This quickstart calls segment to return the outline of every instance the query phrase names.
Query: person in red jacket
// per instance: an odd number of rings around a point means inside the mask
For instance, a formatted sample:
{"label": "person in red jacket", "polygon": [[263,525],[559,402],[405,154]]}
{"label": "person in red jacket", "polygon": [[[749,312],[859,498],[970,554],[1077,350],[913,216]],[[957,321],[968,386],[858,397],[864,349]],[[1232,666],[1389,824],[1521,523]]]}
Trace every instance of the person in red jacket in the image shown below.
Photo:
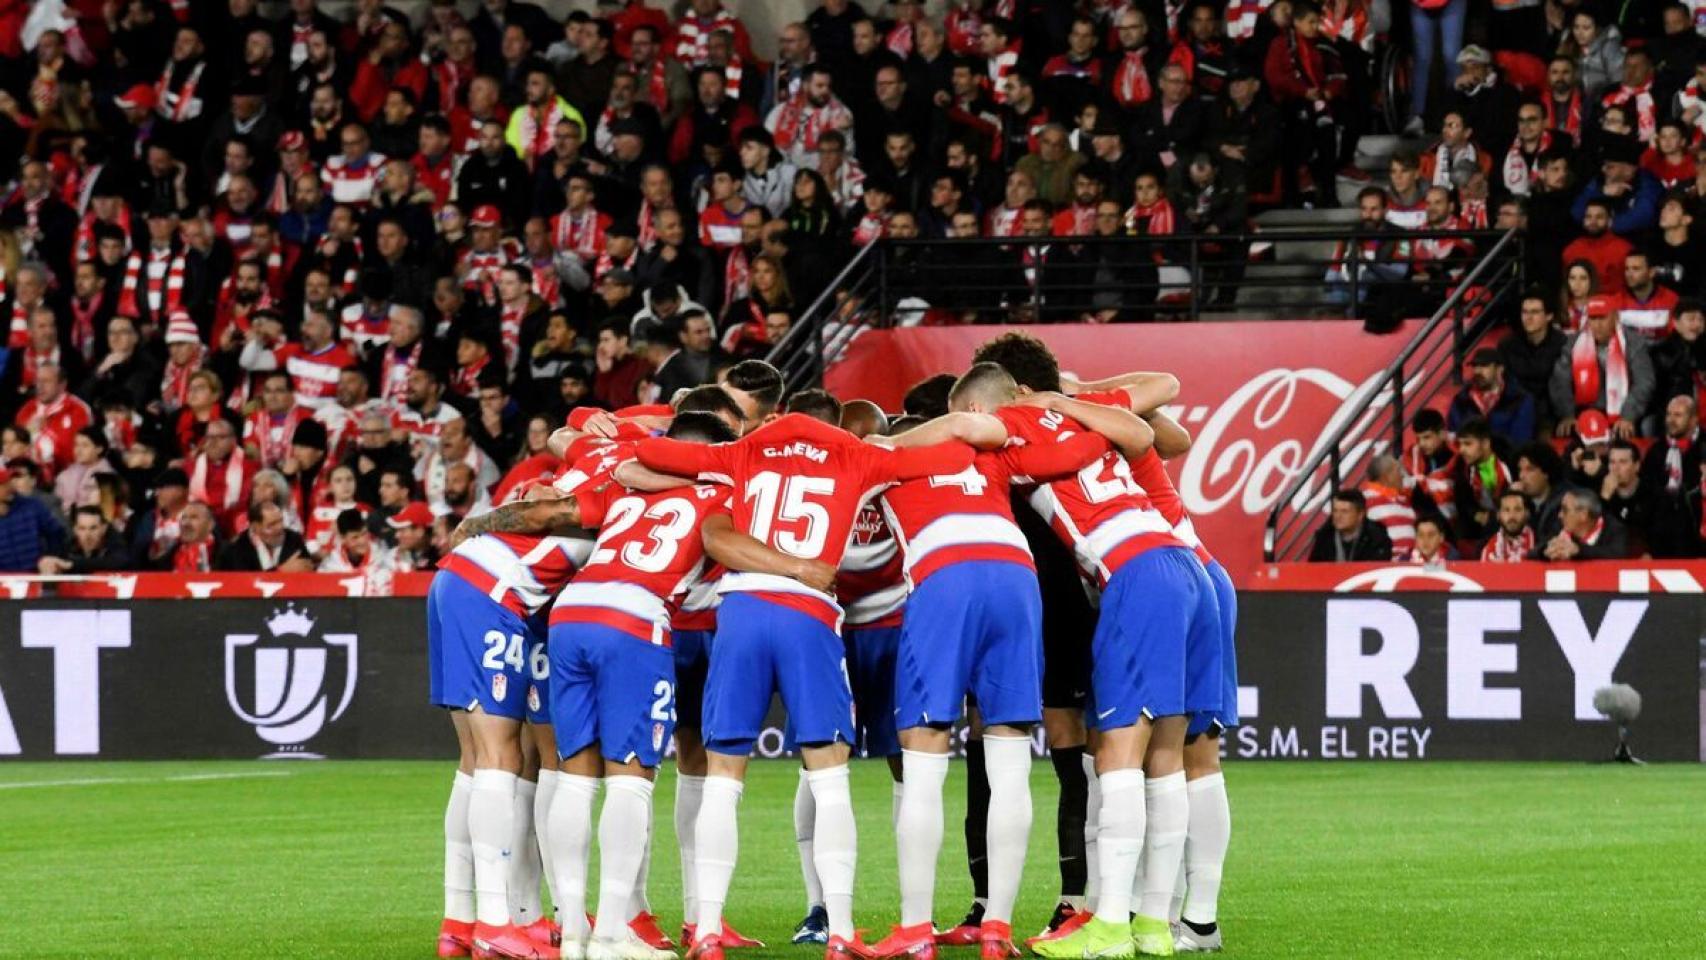
{"label": "person in red jacket", "polygon": [[1612,216],[1610,204],[1602,198],[1594,198],[1587,202],[1583,216],[1582,226],[1584,235],[1571,242],[1563,251],[1562,262],[1566,267],[1578,259],[1590,261],[1599,278],[1601,293],[1614,297],[1622,294],[1625,288],[1624,271],[1625,260],[1632,247],[1628,241],[1610,231]]}
{"label": "person in red jacket", "polygon": [[1288,155],[1284,172],[1288,198],[1300,202],[1333,202],[1335,162],[1339,151],[1335,105],[1344,95],[1345,77],[1334,48],[1318,43],[1322,21],[1320,8],[1308,0],[1303,0],[1294,8],[1292,28],[1271,39],[1264,63],[1264,78],[1286,124],[1285,148]]}
{"label": "person in red jacket", "polygon": [[379,40],[357,66],[349,95],[358,115],[364,123],[370,123],[379,113],[390,90],[394,88],[409,89],[417,104],[424,101],[428,78],[427,70],[417,57],[412,56],[407,28],[397,21],[387,20]]}

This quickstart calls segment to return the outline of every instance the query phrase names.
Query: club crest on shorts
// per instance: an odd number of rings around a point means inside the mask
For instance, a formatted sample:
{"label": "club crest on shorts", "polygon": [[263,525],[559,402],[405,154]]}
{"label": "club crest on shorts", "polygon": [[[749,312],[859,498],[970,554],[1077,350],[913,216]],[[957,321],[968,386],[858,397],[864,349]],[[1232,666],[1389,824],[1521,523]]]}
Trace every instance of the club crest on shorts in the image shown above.
{"label": "club crest on shorts", "polygon": [[321,755],[307,751],[304,746],[329,723],[340,719],[352,701],[358,678],[357,660],[358,638],[354,633],[322,634],[308,613],[292,604],[264,621],[265,633],[225,635],[225,688],[229,707],[244,722],[253,726],[259,738],[279,748],[267,757],[317,758]]}
{"label": "club crest on shorts", "polygon": [[541,707],[541,701],[538,685],[529,685],[527,699],[527,705],[529,710],[533,712],[538,712]]}
{"label": "club crest on shorts", "polygon": [[654,750],[661,750],[663,745],[665,728],[663,723],[654,722],[652,730],[652,741]]}
{"label": "club crest on shorts", "polygon": [[491,686],[493,699],[498,702],[503,702],[507,695],[507,675],[501,672],[493,674]]}

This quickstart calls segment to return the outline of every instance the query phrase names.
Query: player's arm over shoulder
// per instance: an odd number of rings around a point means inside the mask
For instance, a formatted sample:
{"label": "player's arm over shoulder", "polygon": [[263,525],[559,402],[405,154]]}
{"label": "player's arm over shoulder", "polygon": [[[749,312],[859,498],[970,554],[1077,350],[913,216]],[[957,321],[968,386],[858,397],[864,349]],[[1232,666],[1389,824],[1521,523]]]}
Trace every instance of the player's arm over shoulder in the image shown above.
{"label": "player's arm over shoulder", "polygon": [[1172,402],[1178,395],[1180,384],[1176,376],[1162,372],[1131,372],[1093,381],[1077,381],[1062,377],[1063,392],[1072,395],[1117,391],[1125,394],[1129,407],[1133,412],[1141,414]]}
{"label": "player's arm over shoulder", "polygon": [[1008,439],[1007,427],[999,418],[989,414],[966,412],[952,412],[935,418],[896,437],[886,439],[882,445],[898,449],[917,448],[955,441],[967,444],[982,450],[999,449]]}
{"label": "player's arm over shoulder", "polygon": [[792,578],[814,589],[827,593],[834,589],[835,568],[821,561],[791,556],[773,549],[736,527],[729,512],[721,510],[708,515],[700,528],[706,554],[727,568],[744,572],[763,573]]}
{"label": "player's arm over shoulder", "polygon": [[1058,394],[1031,394],[1023,401],[1067,416],[1105,437],[1128,459],[1139,458],[1154,445],[1154,432],[1145,422],[1128,409],[1088,402]]}
{"label": "player's arm over shoulder", "polygon": [[654,438],[637,443],[636,452],[640,463],[651,470],[663,474],[696,479],[706,479],[708,475],[726,475],[731,457],[729,450],[737,444],[730,443],[709,444],[665,438]]}
{"label": "player's arm over shoulder", "polygon": [[1107,438],[1093,430],[1065,432],[1056,443],[1020,444],[1006,447],[997,454],[1005,460],[1014,476],[1035,482],[1043,482],[1071,475],[1103,457],[1112,447]]}
{"label": "player's arm over shoulder", "polygon": [[452,534],[452,549],[468,538],[490,533],[513,533],[535,535],[546,535],[570,532],[581,526],[581,508],[576,497],[567,495],[542,485],[529,492],[538,498],[514,501],[477,516],[466,517]]}

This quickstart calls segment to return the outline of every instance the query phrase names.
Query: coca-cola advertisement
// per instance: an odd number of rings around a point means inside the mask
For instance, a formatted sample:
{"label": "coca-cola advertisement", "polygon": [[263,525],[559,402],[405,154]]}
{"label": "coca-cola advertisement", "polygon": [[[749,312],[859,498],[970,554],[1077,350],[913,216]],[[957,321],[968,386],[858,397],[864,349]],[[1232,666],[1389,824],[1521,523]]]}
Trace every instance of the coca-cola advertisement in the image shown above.
{"label": "coca-cola advertisement", "polygon": [[1194,435],[1193,449],[1168,465],[1200,535],[1241,586],[1249,583],[1261,562],[1263,525],[1267,514],[1331,429],[1354,411],[1358,400],[1414,333],[1414,321],[1390,336],[1369,336],[1356,321],[1321,320],[1190,324],[927,327],[869,331],[859,336],[826,375],[826,386],[841,398],[866,397],[893,411],[911,385],[936,373],[964,371],[979,345],[1009,329],[1022,329],[1043,339],[1059,357],[1062,371],[1089,380],[1135,370],[1163,370],[1177,374],[1183,386],[1172,412]]}

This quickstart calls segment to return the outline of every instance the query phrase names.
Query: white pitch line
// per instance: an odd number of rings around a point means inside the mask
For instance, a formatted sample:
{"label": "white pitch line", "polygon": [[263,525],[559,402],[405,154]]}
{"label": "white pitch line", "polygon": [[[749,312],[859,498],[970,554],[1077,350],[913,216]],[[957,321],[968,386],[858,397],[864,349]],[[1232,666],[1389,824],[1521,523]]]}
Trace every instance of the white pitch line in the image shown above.
{"label": "white pitch line", "polygon": [[289,770],[248,772],[187,774],[153,778],[86,778],[8,783],[0,782],[0,790],[46,787],[59,787],[93,785],[166,783],[173,782],[191,782],[259,778],[282,777],[292,775]]}

